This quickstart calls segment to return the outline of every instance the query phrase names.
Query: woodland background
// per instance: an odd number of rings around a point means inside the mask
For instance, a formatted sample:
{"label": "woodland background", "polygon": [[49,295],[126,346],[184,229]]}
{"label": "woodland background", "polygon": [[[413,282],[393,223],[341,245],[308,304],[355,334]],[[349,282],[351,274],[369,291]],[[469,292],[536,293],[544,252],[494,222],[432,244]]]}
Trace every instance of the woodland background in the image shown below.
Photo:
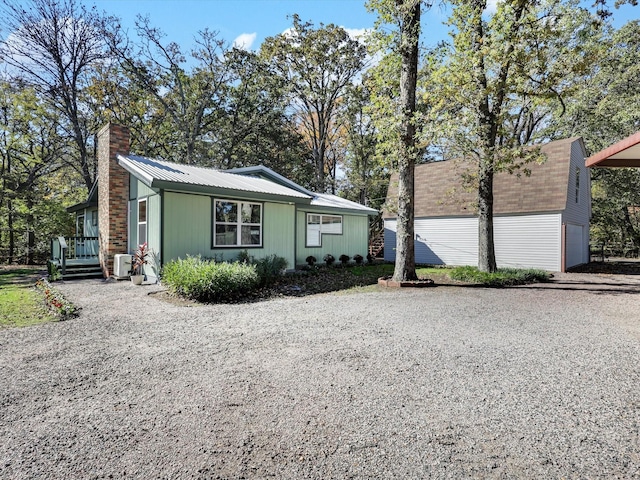
{"label": "woodland background", "polygon": [[[389,11],[390,0],[370,0],[369,7],[379,13],[379,23],[365,36],[353,39],[339,26],[318,24],[293,16],[290,33],[269,37],[255,53],[235,48],[213,31],[193,32],[198,42],[190,51],[170,40],[146,18],[139,17],[135,32],[124,32],[118,18],[71,0],[1,0],[0,29],[5,40],[0,46],[0,263],[38,263],[47,259],[51,237],[74,234],[74,219],[64,208],[85,199],[96,178],[96,133],[107,121],[125,125],[132,131],[132,153],[178,162],[224,169],[262,164],[310,189],[334,193],[380,210],[384,202],[390,173],[397,167],[400,75],[396,18]],[[420,48],[414,122],[417,162],[441,161],[464,156],[481,158],[482,135],[477,104],[486,103],[495,133],[496,168],[527,175],[526,162],[541,160],[522,156],[522,146],[582,135],[590,154],[640,130],[640,23],[634,20],[618,29],[612,27],[603,6],[588,8],[574,1],[506,1],[490,16],[484,15],[482,1],[453,0],[450,39],[434,48]],[[636,169],[593,169],[592,174],[593,215],[591,236],[594,243],[640,246],[640,171]],[[485,83],[479,86],[471,72],[481,61]],[[473,40],[473,28],[483,28],[485,42],[479,47]],[[461,188],[477,188],[477,178],[460,178]],[[379,218],[371,228],[380,228]]]}

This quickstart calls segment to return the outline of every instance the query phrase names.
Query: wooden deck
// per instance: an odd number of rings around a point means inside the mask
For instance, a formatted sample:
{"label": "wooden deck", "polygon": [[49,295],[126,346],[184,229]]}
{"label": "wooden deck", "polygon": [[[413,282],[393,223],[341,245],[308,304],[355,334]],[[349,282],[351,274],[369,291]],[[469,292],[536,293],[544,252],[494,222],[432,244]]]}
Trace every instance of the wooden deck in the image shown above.
{"label": "wooden deck", "polygon": [[99,260],[97,253],[97,237],[59,237],[51,241],[51,253],[50,260],[58,269],[63,279],[76,278],[103,277],[103,275]]}

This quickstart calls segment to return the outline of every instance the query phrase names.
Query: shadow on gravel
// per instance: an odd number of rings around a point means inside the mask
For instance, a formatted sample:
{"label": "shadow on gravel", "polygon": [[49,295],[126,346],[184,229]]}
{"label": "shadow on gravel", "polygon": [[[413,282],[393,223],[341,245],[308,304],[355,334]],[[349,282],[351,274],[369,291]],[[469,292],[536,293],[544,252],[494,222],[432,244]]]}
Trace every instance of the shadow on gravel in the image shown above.
{"label": "shadow on gravel", "polygon": [[622,259],[618,260],[615,260],[595,262],[590,262],[590,263],[571,268],[568,271],[572,273],[603,274],[626,275],[640,275],[640,259]]}
{"label": "shadow on gravel", "polygon": [[533,290],[552,290],[575,291],[582,291],[589,292],[601,295],[636,295],[640,294],[640,284],[634,283],[619,283],[597,282],[575,282],[553,281],[545,284],[539,284],[525,285],[516,287]]}

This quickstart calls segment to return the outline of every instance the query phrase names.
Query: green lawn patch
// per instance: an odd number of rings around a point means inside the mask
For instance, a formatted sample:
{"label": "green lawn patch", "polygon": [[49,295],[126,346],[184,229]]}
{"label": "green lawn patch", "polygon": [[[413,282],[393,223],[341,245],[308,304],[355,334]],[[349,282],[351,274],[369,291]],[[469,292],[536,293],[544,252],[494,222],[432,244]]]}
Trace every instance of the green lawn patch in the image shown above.
{"label": "green lawn patch", "polygon": [[537,269],[526,269],[502,268],[493,273],[483,272],[476,267],[468,266],[452,268],[448,273],[451,279],[467,283],[496,287],[520,285],[545,282],[549,281],[550,277],[549,273],[545,271]]}
{"label": "green lawn patch", "polygon": [[[267,285],[256,283],[255,279],[248,283],[242,275],[241,287],[229,292],[228,287],[237,283],[230,280],[229,275],[246,264],[215,264],[192,258],[188,261],[165,267],[163,281],[169,287],[169,291],[182,297],[203,301],[236,302],[253,301],[281,296],[301,296],[332,292],[350,293],[376,290],[379,277],[393,275],[394,264],[382,263],[344,266],[340,264],[307,266],[302,270],[272,277],[272,281]],[[485,274],[472,267],[418,266],[415,271],[420,279],[432,279],[436,285],[482,285],[496,287],[547,281],[550,274],[540,270],[528,270],[502,269],[493,274]],[[212,296],[211,288],[224,284],[225,289]],[[224,275],[212,274],[219,269],[224,269]],[[201,288],[205,288],[207,295],[197,294]]]}
{"label": "green lawn patch", "polygon": [[55,315],[51,314],[45,305],[43,297],[34,287],[39,268],[16,268],[0,267],[0,328],[29,326],[55,320]]}

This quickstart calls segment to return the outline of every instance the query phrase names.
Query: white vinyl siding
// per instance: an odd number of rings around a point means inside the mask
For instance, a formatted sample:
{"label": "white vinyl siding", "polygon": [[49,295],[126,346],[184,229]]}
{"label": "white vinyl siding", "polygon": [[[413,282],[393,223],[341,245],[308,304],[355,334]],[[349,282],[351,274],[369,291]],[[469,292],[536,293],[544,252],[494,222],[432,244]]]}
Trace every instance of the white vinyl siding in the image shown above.
{"label": "white vinyl siding", "polygon": [[[477,218],[444,218],[416,219],[414,230],[416,240],[415,243],[416,263],[423,264],[470,265],[477,265],[477,250],[478,246],[477,237]],[[396,252],[395,248],[396,242],[397,221],[393,220],[385,220],[385,240],[384,257],[386,261],[395,261]]]}
{"label": "white vinyl siding", "polygon": [[[585,154],[579,142],[574,142],[572,145],[569,172],[567,199],[566,207],[563,213],[563,222],[576,225],[588,225],[591,213],[590,172],[585,166],[584,162]],[[578,201],[576,201],[576,186],[579,186],[578,195]]]}
{"label": "white vinyl siding", "polygon": [[[559,272],[561,259],[561,233],[560,214],[540,214],[538,215],[521,215],[494,217],[494,236],[496,251],[496,259],[499,267],[538,268]],[[478,219],[474,217],[460,217],[458,218],[445,218],[415,219],[415,238],[416,264],[478,265]],[[385,261],[395,261],[396,219],[385,220]]]}
{"label": "white vinyl siding", "polygon": [[551,271],[561,271],[561,214],[542,214],[532,215],[519,215],[494,217],[494,233],[496,253],[496,260],[499,267],[528,268],[538,268]]}
{"label": "white vinyl siding", "polygon": [[476,218],[441,218],[437,219],[417,219],[414,226],[416,238],[415,246],[417,263],[426,263],[456,265],[473,265],[477,264],[478,240],[478,224]]}
{"label": "white vinyl siding", "polygon": [[[585,153],[578,141],[573,143],[571,153],[569,188],[566,208],[561,219],[566,224],[565,235],[565,245],[566,251],[565,258],[566,268],[589,262],[589,225],[591,213],[590,172],[585,166],[584,161]],[[576,187],[578,187],[577,198],[576,202]]]}

